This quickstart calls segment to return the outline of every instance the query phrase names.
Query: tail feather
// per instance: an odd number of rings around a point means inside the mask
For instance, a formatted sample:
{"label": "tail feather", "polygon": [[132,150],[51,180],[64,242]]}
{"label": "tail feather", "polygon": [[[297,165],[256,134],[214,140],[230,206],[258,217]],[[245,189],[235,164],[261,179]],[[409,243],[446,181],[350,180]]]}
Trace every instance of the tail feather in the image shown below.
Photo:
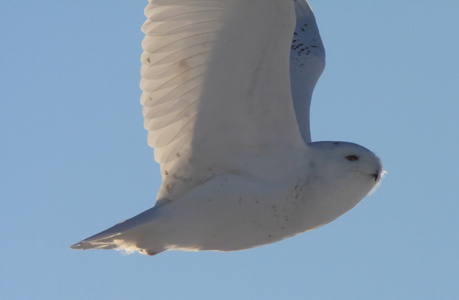
{"label": "tail feather", "polygon": [[150,255],[156,255],[164,250],[156,251],[158,250],[143,249],[139,248],[134,241],[127,240],[126,237],[131,235],[127,232],[133,232],[133,230],[140,227],[153,219],[154,207],[132,218],[121,222],[108,229],[72,245],[70,248],[79,250],[96,249],[102,249],[106,250],[111,249],[115,249],[124,250],[129,253],[131,252],[138,251],[143,254]]}
{"label": "tail feather", "polygon": [[70,247],[72,249],[82,250],[93,249],[105,249],[103,250],[111,249],[115,249],[119,247],[115,242],[115,237],[116,237],[122,234],[118,233],[111,235],[98,238],[103,232],[100,233],[75,244]]}

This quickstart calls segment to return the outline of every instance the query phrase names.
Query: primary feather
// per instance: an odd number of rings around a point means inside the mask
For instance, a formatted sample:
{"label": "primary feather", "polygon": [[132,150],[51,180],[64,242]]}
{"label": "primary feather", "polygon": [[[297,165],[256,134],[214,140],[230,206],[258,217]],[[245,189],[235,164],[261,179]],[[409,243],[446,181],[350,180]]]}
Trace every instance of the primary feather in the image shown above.
{"label": "primary feather", "polygon": [[297,121],[304,141],[307,143],[311,142],[309,115],[310,106],[313,90],[325,66],[325,52],[313,13],[307,2],[303,0],[295,0],[296,24],[291,44],[290,59],[290,80],[293,102]]}
{"label": "primary feather", "polygon": [[148,19],[142,29],[145,34],[143,45],[141,86],[145,120],[145,128],[149,131],[148,142],[155,150],[155,159],[160,163],[163,182],[157,197],[158,201],[179,199],[189,190],[212,177],[235,168],[243,156],[256,154],[261,147],[299,143],[299,131],[295,121],[294,110],[290,92],[289,65],[290,45],[295,23],[293,2],[289,1],[243,0],[221,1],[210,0],[192,1],[151,1],[145,12]]}

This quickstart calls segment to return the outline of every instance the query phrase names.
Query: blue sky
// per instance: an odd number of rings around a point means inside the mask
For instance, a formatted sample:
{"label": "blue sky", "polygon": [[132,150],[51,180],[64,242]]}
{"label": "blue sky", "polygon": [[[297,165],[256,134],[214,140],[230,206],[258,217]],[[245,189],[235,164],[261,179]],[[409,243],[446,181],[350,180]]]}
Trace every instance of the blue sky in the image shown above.
{"label": "blue sky", "polygon": [[373,150],[380,156],[388,173],[379,189],[351,211],[325,227],[269,246],[233,253],[201,252],[168,252],[152,257],[136,254],[124,256],[115,251],[71,251],[69,245],[152,206],[160,181],[158,166],[153,159],[153,150],[147,146],[140,103],[139,75],[144,1],[42,1],[22,2],[1,0],[0,5],[0,129],[1,153],[0,185],[2,197],[0,215],[2,257],[0,277],[0,289],[5,299],[387,299],[453,299],[459,292],[458,186],[457,182],[459,135],[457,120],[459,112],[459,61],[458,57],[459,1],[311,1],[327,52],[327,65],[314,93],[311,118],[313,140],[339,140],[356,142]]}

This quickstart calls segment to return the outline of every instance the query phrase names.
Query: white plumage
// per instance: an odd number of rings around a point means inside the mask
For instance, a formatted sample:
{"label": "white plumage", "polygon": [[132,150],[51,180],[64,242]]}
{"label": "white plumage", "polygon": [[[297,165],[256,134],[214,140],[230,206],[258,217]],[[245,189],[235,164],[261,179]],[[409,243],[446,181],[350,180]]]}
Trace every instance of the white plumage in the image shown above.
{"label": "white plumage", "polygon": [[309,124],[309,107],[313,89],[324,67],[325,54],[315,20],[309,5],[303,0],[152,0],[144,11],[148,19],[142,27],[144,33],[141,78],[143,112],[148,133],[148,144],[155,149],[155,159],[161,164],[162,184],[157,196],[157,204],[152,209],[72,246],[76,249],[123,249],[151,255],[166,250],[212,250],[229,251],[245,249],[270,243],[322,226],[348,211],[364,198],[380,180],[382,172],[381,162],[372,152],[355,144],[340,142],[311,142]]}

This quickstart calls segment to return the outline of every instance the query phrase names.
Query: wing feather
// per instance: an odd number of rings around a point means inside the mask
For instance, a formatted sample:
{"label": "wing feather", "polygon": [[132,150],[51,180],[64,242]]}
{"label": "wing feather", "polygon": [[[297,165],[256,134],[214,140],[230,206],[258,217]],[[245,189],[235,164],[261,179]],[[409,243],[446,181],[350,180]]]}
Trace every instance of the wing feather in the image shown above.
{"label": "wing feather", "polygon": [[155,149],[155,159],[160,163],[163,181],[157,197],[158,201],[175,200],[194,187],[216,175],[227,172],[256,172],[240,163],[248,157],[256,156],[273,148],[293,148],[304,144],[295,118],[289,76],[290,44],[294,30],[295,18],[293,2],[289,0],[152,0],[144,12],[148,19],[142,27],[144,33],[141,78],[143,114],[145,118],[144,126],[149,131],[147,143]]}
{"label": "wing feather", "polygon": [[313,12],[308,3],[304,0],[294,0],[296,16],[296,25],[291,46],[290,63],[290,74],[293,100],[296,117],[303,139],[307,143],[311,142],[310,125],[309,117],[310,115],[310,106],[313,90],[317,82],[325,67],[325,52]]}

